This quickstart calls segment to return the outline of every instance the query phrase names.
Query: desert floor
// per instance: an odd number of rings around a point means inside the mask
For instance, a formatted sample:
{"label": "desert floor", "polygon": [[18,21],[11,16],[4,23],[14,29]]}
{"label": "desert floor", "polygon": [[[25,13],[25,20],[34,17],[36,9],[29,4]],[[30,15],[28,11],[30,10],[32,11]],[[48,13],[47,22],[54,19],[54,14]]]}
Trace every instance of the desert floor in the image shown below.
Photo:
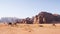
{"label": "desert floor", "polygon": [[16,25],[12,26],[5,24],[0,24],[0,34],[60,34],[60,24],[56,24],[54,27],[52,24],[19,24],[15,26]]}

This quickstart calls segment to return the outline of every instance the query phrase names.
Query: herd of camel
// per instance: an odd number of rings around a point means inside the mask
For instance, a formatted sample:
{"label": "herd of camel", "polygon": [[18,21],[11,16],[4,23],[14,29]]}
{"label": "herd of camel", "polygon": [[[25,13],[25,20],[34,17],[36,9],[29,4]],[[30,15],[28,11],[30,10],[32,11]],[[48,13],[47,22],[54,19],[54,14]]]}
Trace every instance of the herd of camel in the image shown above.
{"label": "herd of camel", "polygon": [[20,24],[51,24],[60,23],[60,15],[56,14],[49,13],[47,12],[40,12],[39,14],[31,18],[27,17],[26,19],[21,19],[19,22],[18,20],[14,23],[9,22],[8,24],[11,25],[15,24],[13,25]]}

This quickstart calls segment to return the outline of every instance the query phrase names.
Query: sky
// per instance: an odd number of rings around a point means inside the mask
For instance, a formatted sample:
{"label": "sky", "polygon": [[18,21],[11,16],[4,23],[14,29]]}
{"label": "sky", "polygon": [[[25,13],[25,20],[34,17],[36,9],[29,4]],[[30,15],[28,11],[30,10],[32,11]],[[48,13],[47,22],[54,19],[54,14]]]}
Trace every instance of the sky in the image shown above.
{"label": "sky", "polygon": [[44,11],[49,12],[55,14],[53,13],[58,14],[60,14],[60,0],[0,0],[0,18],[3,17],[13,17],[22,18],[31,17],[37,15],[39,12]]}

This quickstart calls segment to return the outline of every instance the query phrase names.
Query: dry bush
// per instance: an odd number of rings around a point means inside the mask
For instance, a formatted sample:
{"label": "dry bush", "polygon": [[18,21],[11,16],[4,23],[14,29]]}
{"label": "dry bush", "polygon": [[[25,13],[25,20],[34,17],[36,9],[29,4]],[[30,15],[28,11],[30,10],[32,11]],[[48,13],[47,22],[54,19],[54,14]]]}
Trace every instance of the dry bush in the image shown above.
{"label": "dry bush", "polygon": [[52,25],[56,27],[55,23],[54,25],[53,23]]}
{"label": "dry bush", "polygon": [[39,25],[39,27],[45,27],[43,25]]}

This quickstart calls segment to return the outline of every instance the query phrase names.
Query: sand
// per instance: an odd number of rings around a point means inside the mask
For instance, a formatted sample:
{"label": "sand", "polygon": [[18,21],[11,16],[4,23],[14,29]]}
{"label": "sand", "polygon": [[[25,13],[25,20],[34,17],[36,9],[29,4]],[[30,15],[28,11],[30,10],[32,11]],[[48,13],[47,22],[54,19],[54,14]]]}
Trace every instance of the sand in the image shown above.
{"label": "sand", "polygon": [[[6,24],[0,24],[0,34],[60,34],[60,24],[56,24],[56,26],[54,26],[51,24],[19,24],[15,26],[11,26]],[[42,26],[41,27],[41,25],[42,25]]]}

